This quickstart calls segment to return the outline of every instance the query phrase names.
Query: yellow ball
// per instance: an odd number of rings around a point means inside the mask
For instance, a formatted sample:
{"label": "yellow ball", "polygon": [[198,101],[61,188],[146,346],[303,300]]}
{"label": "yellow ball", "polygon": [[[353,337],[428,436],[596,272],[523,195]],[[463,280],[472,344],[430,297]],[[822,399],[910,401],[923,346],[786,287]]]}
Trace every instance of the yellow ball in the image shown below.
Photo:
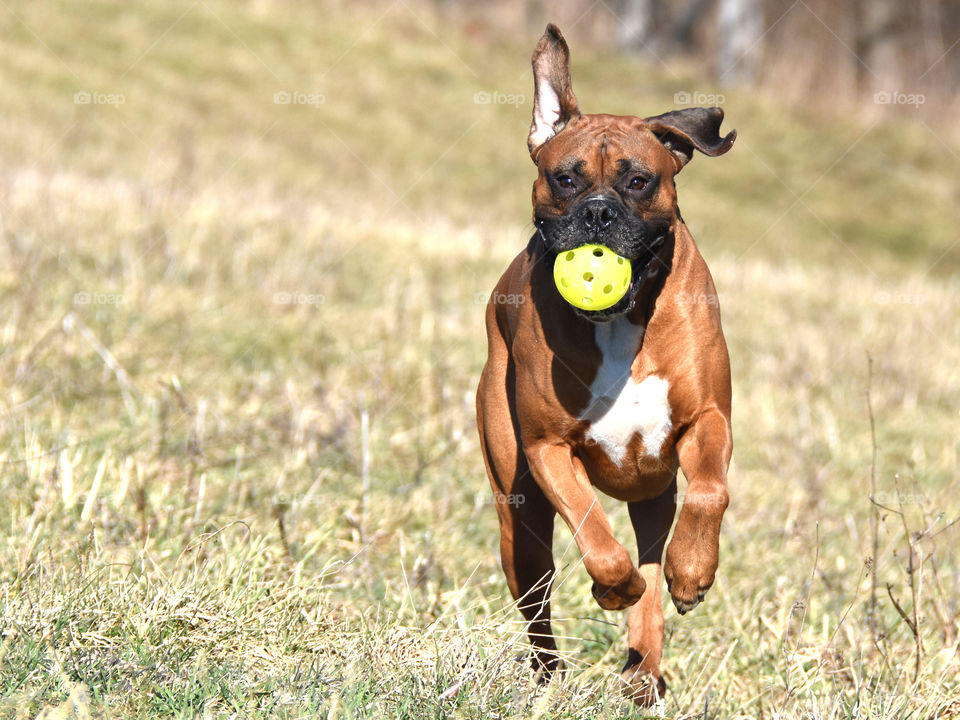
{"label": "yellow ball", "polygon": [[558,254],[554,266],[554,280],[560,294],[570,304],[580,309],[591,311],[603,310],[611,307],[621,300],[629,288],[631,276],[631,262],[605,246],[593,244],[588,244]]}

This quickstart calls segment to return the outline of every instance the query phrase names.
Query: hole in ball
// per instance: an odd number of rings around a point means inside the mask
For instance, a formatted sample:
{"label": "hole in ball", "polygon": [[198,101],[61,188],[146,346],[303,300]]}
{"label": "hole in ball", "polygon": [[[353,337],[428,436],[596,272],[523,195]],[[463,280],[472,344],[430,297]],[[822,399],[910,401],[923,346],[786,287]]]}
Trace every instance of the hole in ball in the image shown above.
{"label": "hole in ball", "polygon": [[611,284],[607,284],[603,289],[603,293],[605,294],[609,294],[611,293],[613,289],[613,285]]}
{"label": "hole in ball", "polygon": [[598,257],[602,257],[604,253],[602,249],[600,248],[596,248],[592,251],[594,256]]}
{"label": "hole in ball", "polygon": [[568,287],[568,282],[566,278],[564,277],[565,278],[561,278],[561,283],[564,287]]}
{"label": "hole in ball", "polygon": [[583,280],[587,282],[591,282],[594,278],[594,276],[592,272],[587,271],[583,275]]}
{"label": "hole in ball", "polygon": [[622,265],[624,262],[624,258],[620,257],[618,257],[617,261],[619,265]]}
{"label": "hole in ball", "polygon": [[576,254],[572,251],[568,251],[565,255],[565,260],[567,261],[571,261],[574,259],[575,255]]}

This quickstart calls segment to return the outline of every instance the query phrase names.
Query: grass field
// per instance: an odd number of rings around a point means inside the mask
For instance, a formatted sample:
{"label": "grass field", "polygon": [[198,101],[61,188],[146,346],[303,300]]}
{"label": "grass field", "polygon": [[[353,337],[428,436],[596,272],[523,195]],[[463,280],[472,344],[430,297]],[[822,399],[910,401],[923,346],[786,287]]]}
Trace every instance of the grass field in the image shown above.
{"label": "grass field", "polygon": [[[498,566],[496,520],[474,430],[473,394],[484,357],[483,309],[496,277],[528,238],[533,167],[526,155],[532,39],[481,44],[412,3],[311,8],[278,2],[10,3],[0,8],[0,390],[0,717],[556,718],[643,717],[620,697],[615,680],[625,654],[623,616],[598,609],[567,529],[557,529],[556,625],[569,673],[539,687],[523,662],[524,631]],[[834,113],[782,107],[775,97],[725,90],[726,122],[741,134],[731,154],[715,161],[699,156],[679,178],[681,206],[717,281],[734,372],[734,457],[718,579],[703,605],[683,619],[667,608],[666,703],[645,713],[689,718],[944,718],[960,716],[960,522],[960,280],[958,139],[933,119],[874,107]],[[651,114],[671,109],[676,91],[713,92],[694,67],[665,70],[578,49],[572,27],[574,85],[584,109]],[[625,506],[604,501],[620,539],[630,538]],[[515,95],[512,103],[475,103],[476,93]]]}

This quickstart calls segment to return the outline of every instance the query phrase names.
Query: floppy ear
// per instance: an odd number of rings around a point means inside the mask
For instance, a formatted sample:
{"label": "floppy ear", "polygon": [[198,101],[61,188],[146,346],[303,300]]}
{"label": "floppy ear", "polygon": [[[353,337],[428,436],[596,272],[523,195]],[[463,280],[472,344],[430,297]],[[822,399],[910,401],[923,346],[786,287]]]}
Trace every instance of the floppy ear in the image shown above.
{"label": "floppy ear", "polygon": [[569,49],[559,29],[554,24],[548,24],[533,53],[532,62],[535,85],[533,112],[533,118],[527,143],[532,156],[536,159],[535,153],[539,148],[572,120],[581,116],[577,100],[572,90],[569,67]]}
{"label": "floppy ear", "polygon": [[644,119],[647,126],[673,155],[677,163],[678,172],[691,160],[694,148],[708,156],[715,157],[726,153],[731,147],[736,137],[736,129],[721,138],[718,132],[724,116],[723,108],[718,107],[710,108],[688,108],[669,112]]}

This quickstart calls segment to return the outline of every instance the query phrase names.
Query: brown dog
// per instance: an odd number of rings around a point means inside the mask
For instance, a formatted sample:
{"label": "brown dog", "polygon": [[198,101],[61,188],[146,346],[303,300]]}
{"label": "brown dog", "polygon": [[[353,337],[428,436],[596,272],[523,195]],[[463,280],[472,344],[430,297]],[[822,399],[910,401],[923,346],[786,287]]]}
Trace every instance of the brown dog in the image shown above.
{"label": "brown dog", "polygon": [[[726,474],[732,450],[730,369],[713,280],[678,210],[674,176],[690,161],[694,149],[713,157],[728,151],[736,132],[719,137],[722,109],[690,108],[643,119],[630,116],[582,115],[571,88],[568,48],[557,27],[549,24],[532,57],[536,93],[528,146],[539,173],[533,188],[535,234],[496,285],[485,315],[490,353],[479,384],[477,403],[479,434],[500,521],[502,566],[512,594],[520,603],[536,653],[533,664],[550,672],[557,666],[556,645],[551,632],[549,597],[555,569],[552,553],[554,515],[558,512],[573,533],[593,582],[593,594],[601,608],[613,610],[634,606],[629,615],[628,658],[622,674],[629,695],[639,703],[652,703],[665,689],[660,670],[663,636],[660,571],[662,567],[673,602],[681,614],[695,608],[713,582],[717,568],[720,523],[728,501]],[[603,244],[632,262],[630,289],[616,305],[598,313],[574,308],[559,295],[551,273],[557,254],[588,243]],[[595,494],[596,489],[627,503],[639,550],[639,569],[616,538]],[[663,563],[663,550],[676,511],[678,467],[688,481],[681,511]]]}

